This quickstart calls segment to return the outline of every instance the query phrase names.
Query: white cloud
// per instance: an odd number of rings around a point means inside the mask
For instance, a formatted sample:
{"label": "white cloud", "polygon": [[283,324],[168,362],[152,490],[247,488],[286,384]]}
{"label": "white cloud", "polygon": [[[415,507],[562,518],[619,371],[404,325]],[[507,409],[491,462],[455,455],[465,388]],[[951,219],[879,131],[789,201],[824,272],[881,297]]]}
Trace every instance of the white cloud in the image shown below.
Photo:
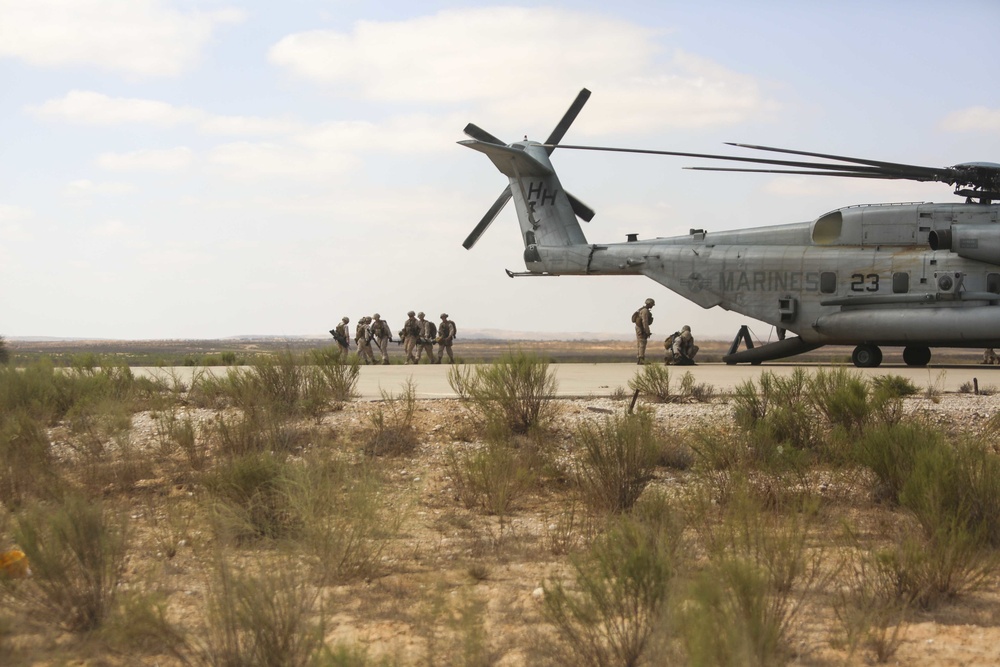
{"label": "white cloud", "polygon": [[289,134],[301,128],[301,122],[289,119],[273,119],[249,116],[206,116],[198,125],[199,129],[206,134],[215,135],[247,135],[260,136]]}
{"label": "white cloud", "polygon": [[338,150],[316,150],[308,148],[294,147],[279,143],[234,142],[216,147],[207,156],[207,163],[218,168],[221,176],[230,179],[245,179],[277,177],[292,177],[305,180],[322,180],[343,174],[359,164],[356,157]]}
{"label": "white cloud", "polygon": [[196,121],[202,118],[205,114],[199,110],[188,107],[177,107],[161,101],[131,98],[113,98],[98,92],[73,90],[62,98],[49,100],[38,106],[26,107],[29,112],[40,117],[67,121],[74,123],[94,125],[117,125],[125,123],[135,123],[168,126]]}
{"label": "white cloud", "polygon": [[209,12],[198,11],[182,13],[165,6],[160,0],[29,0],[0,0],[0,56],[19,58],[33,65],[51,67],[87,65],[142,76],[174,76],[192,66],[219,24],[243,21],[243,11],[228,8]]}
{"label": "white cloud", "polygon": [[122,220],[112,219],[104,222],[94,227],[90,231],[91,235],[104,238],[117,238],[131,235],[132,231]]}
{"label": "white cloud", "polygon": [[1000,133],[1000,109],[991,109],[981,106],[977,106],[952,112],[942,120],[940,125],[943,130],[951,132],[983,132]]}
{"label": "white cloud", "polygon": [[98,156],[97,161],[98,166],[112,171],[176,171],[188,167],[193,163],[194,157],[193,152],[188,147],[178,147],[173,149],[155,150],[144,150],[126,153],[105,153]]}
{"label": "white cloud", "polygon": [[657,33],[640,25],[595,14],[562,10],[503,7],[444,11],[431,16],[396,22],[358,22],[350,32],[312,31],[288,35],[270,49],[269,60],[308,80],[353,90],[366,99],[384,102],[456,103],[473,101],[488,104],[481,122],[497,119],[534,128],[539,121],[539,109],[565,109],[575,92],[585,86],[597,93],[575,129],[585,134],[639,132],[668,127],[688,128],[730,124],[773,111],[777,105],[766,99],[755,79],[682,51],[665,60],[657,48]]}
{"label": "white cloud", "polygon": [[127,194],[135,190],[134,186],[128,183],[111,181],[99,182],[95,182],[88,179],[79,179],[70,182],[66,187],[65,192],[68,196],[77,197],[84,197],[92,195],[107,196],[111,196]]}
{"label": "white cloud", "polygon": [[33,217],[34,213],[31,209],[14,205],[0,204],[0,222],[13,222],[27,220]]}

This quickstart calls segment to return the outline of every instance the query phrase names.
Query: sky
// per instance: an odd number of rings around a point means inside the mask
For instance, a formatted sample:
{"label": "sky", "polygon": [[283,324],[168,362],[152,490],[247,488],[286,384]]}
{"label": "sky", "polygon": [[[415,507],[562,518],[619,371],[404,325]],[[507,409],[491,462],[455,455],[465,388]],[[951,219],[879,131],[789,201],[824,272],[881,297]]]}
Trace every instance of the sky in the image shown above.
{"label": "sky", "polygon": [[[515,212],[510,204],[470,252],[460,244],[508,183],[485,157],[456,144],[469,121],[508,141],[545,138],[582,87],[593,93],[564,142],[698,152],[740,153],[722,142],[733,141],[931,166],[1000,160],[1000,3],[995,0],[804,2],[800,0],[523,3],[324,0],[0,0],[0,335],[126,339],[218,338],[242,335],[323,335],[341,318],[379,313],[396,328],[410,309],[449,314],[463,330],[630,333],[630,315],[647,296],[656,298],[654,333],[690,324],[698,337],[730,339],[744,322],[766,339],[770,327],[719,309],[704,310],[643,277],[508,278],[503,269],[524,270]],[[551,157],[564,186],[598,213],[584,228],[589,242],[619,242],[632,232],[643,238],[805,221],[844,205],[895,201],[957,201],[948,185],[689,171],[692,159],[557,150]]]}

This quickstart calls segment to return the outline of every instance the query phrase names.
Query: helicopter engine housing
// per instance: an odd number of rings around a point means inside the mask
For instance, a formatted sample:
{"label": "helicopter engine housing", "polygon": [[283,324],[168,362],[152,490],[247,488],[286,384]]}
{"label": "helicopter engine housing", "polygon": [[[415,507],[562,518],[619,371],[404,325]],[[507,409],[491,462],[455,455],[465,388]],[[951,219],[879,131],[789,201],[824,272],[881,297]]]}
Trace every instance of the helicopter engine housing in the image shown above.
{"label": "helicopter engine housing", "polygon": [[977,224],[955,224],[948,228],[931,231],[927,240],[932,250],[949,250],[963,258],[985,262],[996,265],[1000,265],[1000,225],[992,224],[985,225]]}

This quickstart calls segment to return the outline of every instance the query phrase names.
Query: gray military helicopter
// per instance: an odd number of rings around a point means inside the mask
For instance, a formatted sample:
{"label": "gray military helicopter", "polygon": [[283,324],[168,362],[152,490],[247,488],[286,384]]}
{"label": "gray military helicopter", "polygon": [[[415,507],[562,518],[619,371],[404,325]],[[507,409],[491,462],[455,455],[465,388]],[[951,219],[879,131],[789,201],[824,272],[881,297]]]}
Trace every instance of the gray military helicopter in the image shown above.
{"label": "gray military helicopter", "polygon": [[[1000,347],[1000,204],[1000,164],[979,162],[934,168],[753,145],[729,144],[743,148],[823,159],[826,163],[638,149],[559,144],[591,94],[584,88],[544,143],[526,140],[508,144],[470,122],[463,131],[472,138],[457,143],[485,154],[510,183],[462,245],[470,250],[508,201],[513,198],[524,244],[525,272],[507,272],[510,277],[574,275],[644,275],[705,309],[718,306],[776,326],[779,341],[755,347],[744,326],[723,361],[729,364],[761,362],[794,356],[827,345],[855,345],[851,360],[858,367],[878,367],[883,357],[881,346],[902,346],[905,364],[922,367],[930,362],[932,347]],[[811,221],[718,232],[694,229],[686,236],[641,240],[632,234],[622,243],[588,244],[577,218],[590,222],[595,212],[564,190],[548,157],[557,148],[706,158],[776,166],[784,169],[758,168],[690,167],[703,170],[780,173],[943,182],[953,185],[965,203],[918,203],[855,205],[828,212]],[[737,350],[742,339],[747,349]]]}

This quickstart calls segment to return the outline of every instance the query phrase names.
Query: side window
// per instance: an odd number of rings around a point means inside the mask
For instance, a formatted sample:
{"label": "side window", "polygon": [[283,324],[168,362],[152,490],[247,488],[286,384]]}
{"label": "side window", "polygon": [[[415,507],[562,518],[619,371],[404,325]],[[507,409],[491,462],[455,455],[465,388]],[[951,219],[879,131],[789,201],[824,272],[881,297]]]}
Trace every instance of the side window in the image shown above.
{"label": "side window", "polygon": [[1000,273],[987,273],[987,291],[990,292],[1000,294]]}
{"label": "side window", "polygon": [[892,274],[892,291],[897,294],[909,292],[909,273],[905,272],[896,272]]}
{"label": "side window", "polygon": [[836,293],[837,289],[837,276],[835,272],[826,271],[828,272],[821,272],[820,277],[820,289],[821,293],[828,294]]}

